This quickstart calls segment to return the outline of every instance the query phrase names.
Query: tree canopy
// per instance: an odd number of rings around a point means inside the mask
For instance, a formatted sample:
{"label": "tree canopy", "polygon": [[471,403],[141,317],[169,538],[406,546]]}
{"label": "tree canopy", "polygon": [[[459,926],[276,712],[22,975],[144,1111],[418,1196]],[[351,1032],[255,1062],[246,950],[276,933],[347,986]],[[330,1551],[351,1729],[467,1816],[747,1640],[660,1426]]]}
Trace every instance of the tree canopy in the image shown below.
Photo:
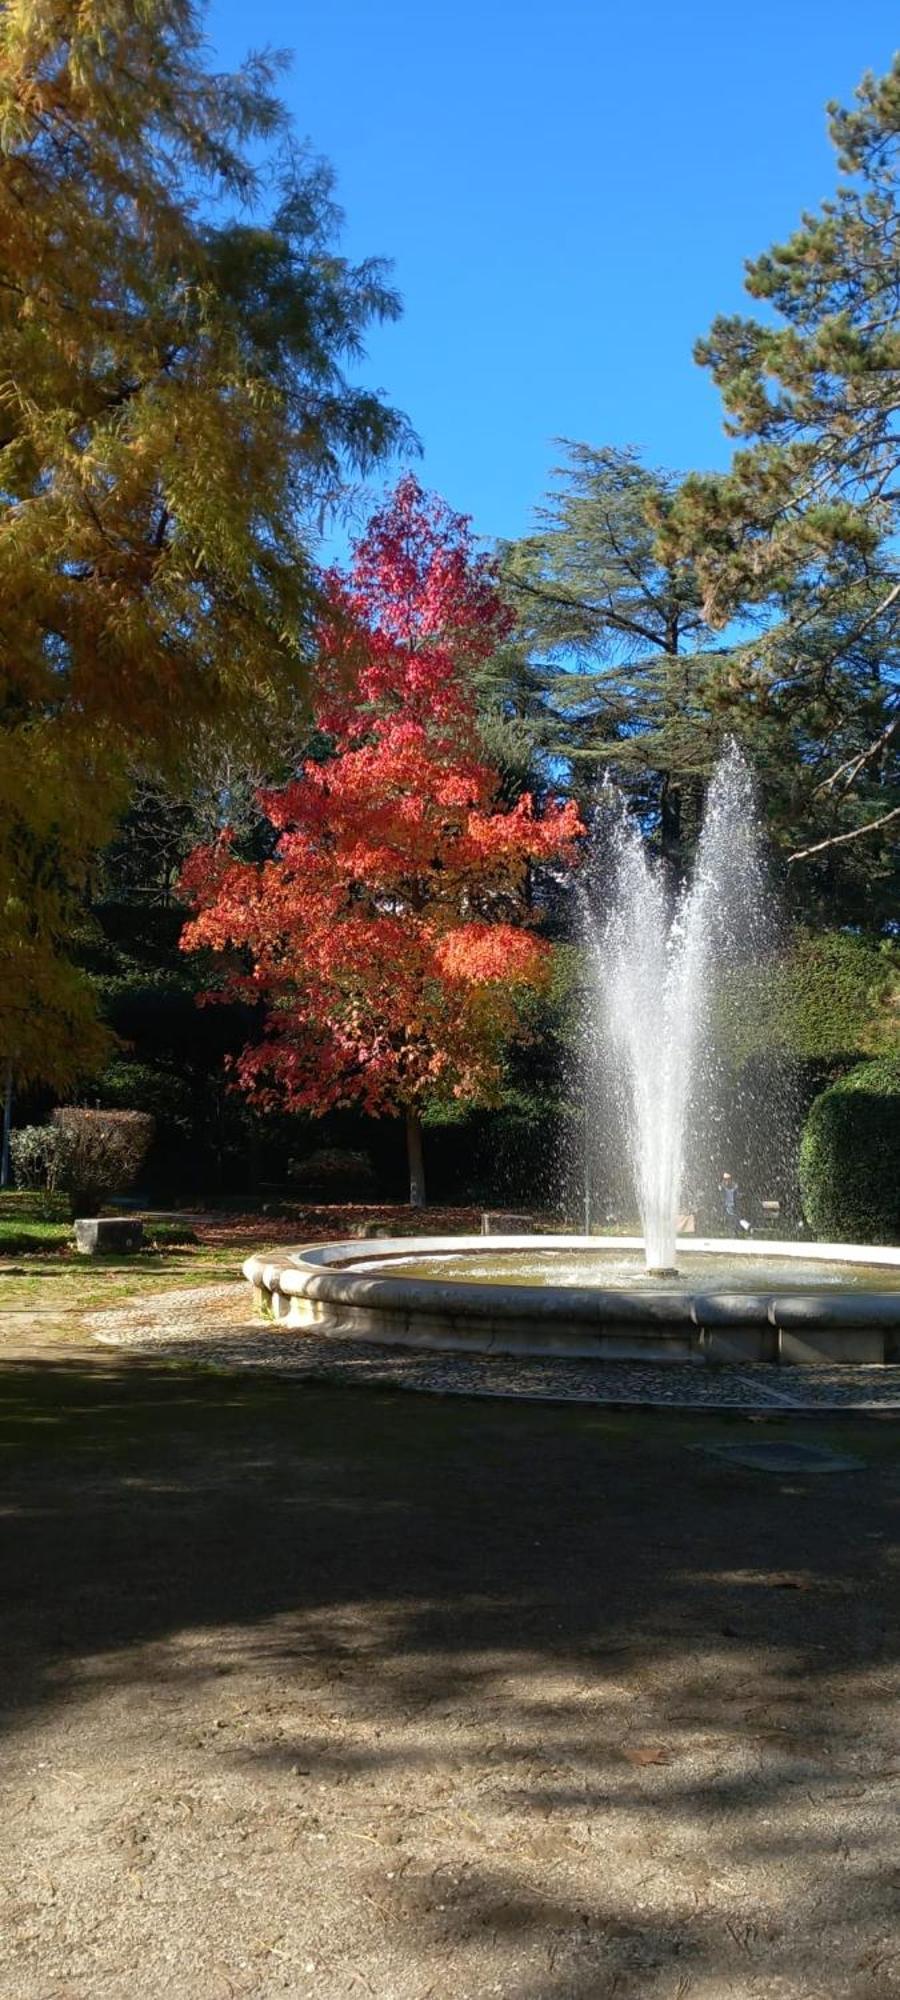
{"label": "tree canopy", "polygon": [[[205,64],[198,9],[188,0],[8,0],[0,12],[0,569],[0,897],[4,913],[0,989],[0,1050],[22,1074],[72,1070],[86,1018],[83,995],[60,957],[72,900],[124,801],[132,760],[170,767],[189,752],[196,727],[244,728],[302,683],[320,600],[307,532],[314,512],[333,499],[343,468],[368,466],[403,437],[402,420],[348,376],[372,319],[395,316],[399,305],[380,261],[351,265],[337,254],[331,171],[297,150],[275,88],[278,62],[254,57],[238,75],[216,75]],[[41,1009],[47,1015],[37,1038],[27,1023]]]}
{"label": "tree canopy", "polygon": [[[465,523],[409,481],[369,525],[349,572],[323,576],[314,559],[320,520],[409,435],[403,419],[356,379],[368,327],[400,309],[384,263],[342,259],[331,170],[297,146],[278,93],[280,57],[252,58],[236,76],[209,68],[195,0],[5,0],[0,23],[0,1066],[60,1087],[103,1066],[112,1038],[97,1024],[85,971],[113,1028],[141,1058],[143,958],[120,945],[115,923],[155,902],[160,980],[185,1014],[197,975],[235,1004],[217,1017],[216,1067],[265,1008],[267,1029],[239,1066],[249,1101],[314,1112],[345,1104],[426,1116],[493,1099],[532,1064],[526,1018],[549,1020],[547,929],[571,938],[573,901],[555,879],[608,768],[648,837],[677,872],[690,859],[709,771],[730,734],[753,762],[771,848],[801,928],[766,991],[740,998],[741,1035],[812,1063],[831,1061],[838,1044],[881,1051],[894,1033],[900,741],[900,257],[900,61],[831,118],[843,179],[833,200],[747,269],[758,314],[719,318],[696,352],[721,391],[736,453],[725,475],[657,470],[625,448],[570,441],[532,532],[484,562]],[[191,893],[196,960],[171,963],[181,895]],[[164,1096],[185,1057],[182,1031],[166,1052]]]}
{"label": "tree canopy", "polygon": [[568,442],[552,493],[538,510],[535,532],[503,548],[502,584],[515,614],[520,684],[528,689],[537,745],[544,758],[567,765],[575,794],[588,799],[609,766],[628,789],[649,832],[655,829],[666,852],[677,852],[695,817],[703,780],[721,743],[722,730],[710,701],[710,681],[729,649],[718,651],[703,613],[693,560],[679,555],[665,563],[658,555],[656,518],[667,514],[679,490],[676,477],[644,468],[635,451]]}
{"label": "tree canopy", "polygon": [[330,579],[336,615],[323,629],[315,716],[322,748],[287,786],[261,800],[279,839],[273,857],[259,864],[238,859],[228,836],[188,860],[183,886],[197,913],[184,934],[185,948],[212,950],[222,968],[213,995],[266,1002],[264,1039],[246,1048],[237,1076],[259,1104],[320,1113],[345,1103],[408,1117],[412,1196],[421,1199],[418,1128],[422,1113],[437,1098],[484,1104],[497,1097],[504,1045],[522,1029],[518,996],[550,979],[550,946],[538,935],[527,895],[530,863],[569,855],[581,825],[574,805],[549,805],[538,815],[526,794],[511,808],[498,803],[499,777],[480,752],[470,674],[505,632],[506,613],[483,559],[474,553],[466,524],[407,477],[359,542],[349,578]]}
{"label": "tree canopy", "polygon": [[797,854],[829,869],[837,850],[865,838],[866,877],[885,908],[896,895],[896,834],[900,810],[896,750],[900,711],[900,569],[896,558],[900,516],[900,257],[900,57],[886,77],[863,79],[853,109],[830,105],[831,131],[844,181],[818,214],[805,214],[796,233],[748,265],[746,287],[765,309],[763,318],[720,317],[696,350],[724,396],[728,430],[740,443],[726,476],[692,474],[669,518],[659,522],[662,556],[691,555],[701,588],[705,615],[718,627],[747,609],[758,611],[755,630],[740,651],[745,694],[793,735],[793,755],[817,758],[816,804]]}

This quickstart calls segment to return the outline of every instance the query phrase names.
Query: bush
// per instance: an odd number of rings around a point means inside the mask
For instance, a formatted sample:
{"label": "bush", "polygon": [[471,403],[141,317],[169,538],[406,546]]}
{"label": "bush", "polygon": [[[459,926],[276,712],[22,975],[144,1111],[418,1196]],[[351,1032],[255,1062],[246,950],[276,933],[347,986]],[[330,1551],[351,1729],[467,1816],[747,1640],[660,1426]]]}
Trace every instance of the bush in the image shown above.
{"label": "bush", "polygon": [[192,1095],[189,1081],[169,1065],[118,1060],[108,1066],[91,1087],[99,1105],[106,1110],[126,1109],[147,1112],[154,1118],[156,1125],[171,1129],[182,1139],[192,1140]]}
{"label": "bush", "polygon": [[26,1126],[10,1133],[10,1152],[16,1186],[22,1189],[55,1191],[59,1185],[58,1178],[60,1136],[56,1127],[51,1126]]}
{"label": "bush", "polygon": [[375,1176],[371,1160],[365,1151],[336,1147],[322,1147],[311,1152],[306,1158],[289,1162],[288,1174],[294,1189],[308,1198],[330,1201],[346,1200],[356,1196],[364,1200],[375,1191]]}
{"label": "bush", "polygon": [[800,1149],[800,1182],[805,1213],[817,1238],[892,1244],[900,1241],[900,1058],[884,1057],[853,1069],[814,1101],[807,1120]]}
{"label": "bush", "polygon": [[722,978],[716,1009],[715,1029],[718,1045],[733,1068],[774,1048],[783,1048],[804,1062],[847,1063],[890,1053],[896,1044],[900,980],[900,950],[894,940],[878,942],[844,931],[810,932],[799,928],[767,964],[733,968]]}
{"label": "bush", "polygon": [[156,1123],[150,1114],[137,1111],[91,1110],[65,1106],[53,1112],[53,1125],[59,1136],[56,1172],[58,1185],[69,1195],[73,1219],[95,1213],[105,1199],[133,1185],[153,1138]]}

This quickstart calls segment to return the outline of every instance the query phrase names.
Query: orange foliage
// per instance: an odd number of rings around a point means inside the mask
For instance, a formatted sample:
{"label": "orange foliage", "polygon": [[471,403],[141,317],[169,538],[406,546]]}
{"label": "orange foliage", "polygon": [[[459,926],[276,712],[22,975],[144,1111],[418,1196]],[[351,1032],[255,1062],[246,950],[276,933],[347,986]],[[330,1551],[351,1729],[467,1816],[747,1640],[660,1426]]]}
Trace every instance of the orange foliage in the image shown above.
{"label": "orange foliage", "polygon": [[531,864],[569,858],[582,827],[572,803],[536,810],[527,795],[510,810],[497,804],[498,775],[480,753],[469,670],[504,638],[509,623],[484,558],[474,554],[467,524],[406,477],[358,546],[350,576],[328,578],[333,615],[322,635],[321,691],[314,722],[333,748],[326,762],[307,761],[294,781],[260,800],[279,837],[273,858],[259,865],[235,857],[229,839],[193,853],[182,886],[196,913],[184,932],[183,948],[222,954],[223,972],[213,996],[265,1002],[265,1034],[237,1063],[238,1080],[261,1105],[318,1113],[353,1102],[372,1113],[418,1109],[434,1095],[489,1103],[497,1090],[503,1044],[519,1032],[522,989],[539,987],[549,974],[549,946],[536,932],[527,897]]}

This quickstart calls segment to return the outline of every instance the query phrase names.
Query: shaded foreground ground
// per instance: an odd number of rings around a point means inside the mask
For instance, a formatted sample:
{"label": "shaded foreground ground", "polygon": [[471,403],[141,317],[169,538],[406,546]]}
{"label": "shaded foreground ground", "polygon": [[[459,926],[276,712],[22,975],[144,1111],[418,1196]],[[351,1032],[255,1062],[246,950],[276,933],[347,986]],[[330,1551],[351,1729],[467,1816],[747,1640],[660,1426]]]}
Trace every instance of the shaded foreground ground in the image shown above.
{"label": "shaded foreground ground", "polygon": [[430,1399],[165,1370],[138,1360],[83,1360],[60,1349],[0,1370],[4,1619],[0,1875],[2,2000],[375,1995],[378,2000],[725,2000],[900,1995],[897,1694],[900,1431],[888,1421],[848,1422],[814,1432],[866,1460],[858,1475],[771,1478],[725,1466],[688,1448],[704,1439],[796,1434],[797,1428]]}

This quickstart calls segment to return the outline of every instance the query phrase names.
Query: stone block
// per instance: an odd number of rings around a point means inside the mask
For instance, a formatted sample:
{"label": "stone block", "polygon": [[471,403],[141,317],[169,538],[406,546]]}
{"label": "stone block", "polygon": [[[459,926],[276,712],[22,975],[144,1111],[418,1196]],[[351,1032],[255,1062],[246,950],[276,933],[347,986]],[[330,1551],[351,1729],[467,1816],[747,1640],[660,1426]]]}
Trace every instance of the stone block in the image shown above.
{"label": "stone block", "polygon": [[76,1249],[82,1254],[91,1255],[107,1252],[134,1252],[143,1246],[143,1221],[139,1218],[114,1216],[110,1217],[78,1218],[74,1225]]}

